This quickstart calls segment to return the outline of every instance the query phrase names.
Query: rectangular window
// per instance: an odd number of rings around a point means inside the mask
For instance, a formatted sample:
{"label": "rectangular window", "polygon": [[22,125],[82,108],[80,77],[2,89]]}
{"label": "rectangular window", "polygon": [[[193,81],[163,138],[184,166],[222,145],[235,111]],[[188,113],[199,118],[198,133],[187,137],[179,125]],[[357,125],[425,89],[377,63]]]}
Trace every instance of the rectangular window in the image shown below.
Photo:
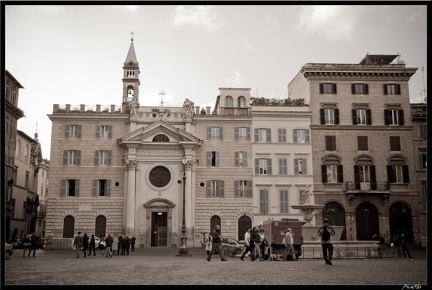
{"label": "rectangular window", "polygon": [[422,210],[426,211],[427,209],[427,182],[421,182],[421,188],[420,192],[422,205]]}
{"label": "rectangular window", "polygon": [[69,139],[73,138],[80,139],[81,137],[81,125],[66,125],[65,130],[65,138]]}
{"label": "rectangular window", "polygon": [[385,125],[397,126],[400,125],[404,125],[404,121],[403,110],[399,109],[386,109],[385,111],[384,109]]}
{"label": "rectangular window", "polygon": [[423,140],[427,140],[427,124],[419,124],[419,138]]}
{"label": "rectangular window", "polygon": [[268,190],[260,189],[259,192],[259,210],[260,214],[268,214],[269,212],[269,197]]}
{"label": "rectangular window", "polygon": [[78,197],[79,195],[79,190],[80,180],[76,179],[63,179],[61,182],[61,195],[62,197],[67,196],[74,196]]}
{"label": "rectangular window", "polygon": [[272,163],[270,157],[269,159],[263,158],[256,158],[255,161],[255,175],[272,175]]}
{"label": "rectangular window", "polygon": [[356,94],[364,95],[368,94],[368,84],[361,83],[351,84],[351,92],[353,95]]}
{"label": "rectangular window", "polygon": [[26,171],[25,180],[25,188],[28,189],[29,189],[29,171]]}
{"label": "rectangular window", "polygon": [[250,127],[236,127],[235,130],[235,140],[243,140],[247,141],[250,140]]}
{"label": "rectangular window", "polygon": [[369,182],[371,181],[370,176],[370,166],[368,165],[360,165],[356,168],[358,168],[359,174],[359,181],[362,182]]}
{"label": "rectangular window", "polygon": [[234,196],[237,197],[251,198],[252,196],[252,181],[250,180],[235,180],[234,183]]}
{"label": "rectangular window", "polygon": [[218,151],[208,151],[207,154],[207,166],[212,167],[219,167],[220,165],[220,152]]}
{"label": "rectangular window", "polygon": [[110,194],[111,188],[111,180],[103,179],[94,179],[93,182],[93,189],[92,193],[93,197],[101,196],[105,196],[108,197],[112,194]]}
{"label": "rectangular window", "polygon": [[286,133],[286,129],[282,128],[278,128],[277,131],[278,139],[278,143],[285,143],[287,142]]}
{"label": "rectangular window", "polygon": [[320,94],[336,94],[337,92],[337,87],[335,83],[320,83]]}
{"label": "rectangular window", "polygon": [[95,151],[94,160],[94,165],[97,166],[111,166],[111,158],[112,160],[111,153],[113,151],[109,150],[97,150]]}
{"label": "rectangular window", "polygon": [[270,143],[271,141],[271,129],[265,128],[255,128],[255,142],[264,143]]}
{"label": "rectangular window", "polygon": [[368,151],[368,137],[366,136],[357,136],[358,151]]}
{"label": "rectangular window", "polygon": [[279,158],[278,161],[278,174],[281,175],[288,175],[288,166],[287,168],[288,163],[287,158]]}
{"label": "rectangular window", "polygon": [[294,174],[297,175],[307,175],[307,159],[305,158],[297,158],[295,159],[294,160]]}
{"label": "rectangular window", "polygon": [[96,128],[96,138],[99,139],[111,139],[112,137],[112,125],[97,125]]}
{"label": "rectangular window", "polygon": [[390,151],[401,151],[400,137],[398,136],[392,136],[388,137],[390,138]]}
{"label": "rectangular window", "polygon": [[384,84],[384,94],[387,95],[400,95],[401,93],[400,85],[398,84]]}
{"label": "rectangular window", "polygon": [[207,186],[207,197],[224,197],[224,181],[222,180],[207,180],[206,184]]}
{"label": "rectangular window", "polygon": [[63,165],[66,166],[76,166],[80,165],[80,150],[64,150],[63,157]]}
{"label": "rectangular window", "polygon": [[422,170],[426,170],[427,168],[427,153],[425,149],[421,149],[423,150],[419,150],[419,169]]}
{"label": "rectangular window", "polygon": [[247,167],[247,152],[241,151],[236,151],[235,154],[235,166],[238,167]]}
{"label": "rectangular window", "polygon": [[392,183],[409,183],[408,174],[408,166],[406,165],[389,165],[387,169],[391,171],[387,173],[390,175],[389,182]]}
{"label": "rectangular window", "polygon": [[336,149],[336,136],[325,136],[325,145],[326,151],[335,151]]}
{"label": "rectangular window", "polygon": [[293,139],[294,143],[308,143],[310,142],[310,138],[309,129],[294,129],[293,132]]}
{"label": "rectangular window", "polygon": [[366,109],[356,109],[356,125],[365,125],[367,124],[366,119]]}
{"label": "rectangular window", "polygon": [[280,213],[288,213],[289,211],[289,205],[288,194],[288,190],[284,189],[280,189],[279,192],[279,201]]}
{"label": "rectangular window", "polygon": [[327,177],[327,183],[337,183],[338,181],[338,176],[337,165],[326,165]]}
{"label": "rectangular window", "polygon": [[213,126],[212,127],[208,127],[207,130],[208,136],[208,140],[223,140],[223,127]]}
{"label": "rectangular window", "polygon": [[323,109],[320,109],[320,124],[325,125],[338,125],[339,123],[339,109],[331,108],[327,108]]}

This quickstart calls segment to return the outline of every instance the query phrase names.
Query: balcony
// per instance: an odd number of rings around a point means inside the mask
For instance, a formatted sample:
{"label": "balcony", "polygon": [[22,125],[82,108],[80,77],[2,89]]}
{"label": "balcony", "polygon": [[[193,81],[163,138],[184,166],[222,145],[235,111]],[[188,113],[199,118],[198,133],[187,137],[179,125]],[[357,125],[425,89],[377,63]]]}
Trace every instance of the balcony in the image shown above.
{"label": "balcony", "polygon": [[390,190],[388,182],[362,182],[348,181],[346,182],[345,183],[345,192],[354,191],[362,191],[366,192],[375,191],[388,191]]}

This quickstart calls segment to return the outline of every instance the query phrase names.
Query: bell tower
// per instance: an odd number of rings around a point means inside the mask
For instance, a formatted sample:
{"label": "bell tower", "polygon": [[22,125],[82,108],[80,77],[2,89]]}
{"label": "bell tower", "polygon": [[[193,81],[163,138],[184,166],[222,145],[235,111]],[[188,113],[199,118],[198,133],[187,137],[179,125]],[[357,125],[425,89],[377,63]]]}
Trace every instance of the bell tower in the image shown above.
{"label": "bell tower", "polygon": [[139,104],[139,87],[140,83],[139,78],[139,64],[136,57],[134,46],[133,31],[132,33],[131,44],[125,61],[123,67],[123,76],[122,80],[123,84],[123,90],[122,105],[128,106],[132,103]]}

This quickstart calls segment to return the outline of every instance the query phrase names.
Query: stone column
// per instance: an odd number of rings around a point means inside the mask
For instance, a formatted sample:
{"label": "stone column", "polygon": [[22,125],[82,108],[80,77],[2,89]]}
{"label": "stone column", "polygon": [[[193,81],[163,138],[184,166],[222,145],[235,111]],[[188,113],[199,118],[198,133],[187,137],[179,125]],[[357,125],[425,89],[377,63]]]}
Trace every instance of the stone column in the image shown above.
{"label": "stone column", "polygon": [[127,186],[127,190],[125,208],[125,212],[126,214],[125,219],[125,223],[126,231],[134,228],[135,205],[136,178],[136,168],[137,164],[136,160],[128,160],[127,163],[128,173]]}
{"label": "stone column", "polygon": [[192,181],[192,165],[190,165],[190,161],[186,164],[185,168],[186,172],[186,178],[185,199],[185,204],[186,222],[186,226],[187,228],[191,227],[193,222],[192,217],[192,191],[191,189],[193,184]]}

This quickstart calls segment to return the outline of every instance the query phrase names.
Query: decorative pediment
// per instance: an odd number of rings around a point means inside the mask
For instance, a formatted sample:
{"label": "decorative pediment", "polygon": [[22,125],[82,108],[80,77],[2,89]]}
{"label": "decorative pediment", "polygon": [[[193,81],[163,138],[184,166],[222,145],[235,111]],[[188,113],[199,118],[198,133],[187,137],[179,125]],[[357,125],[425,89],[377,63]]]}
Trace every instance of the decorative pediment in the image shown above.
{"label": "decorative pediment", "polygon": [[145,203],[144,206],[146,208],[157,207],[161,208],[165,207],[167,208],[171,208],[175,206],[175,204],[168,200],[163,198],[154,198],[156,199],[152,199]]}
{"label": "decorative pediment", "polygon": [[168,138],[163,142],[159,142],[168,145],[178,145],[189,144],[197,146],[201,146],[203,141],[191,134],[166,122],[162,121],[157,121],[146,127],[140,128],[124,136],[118,140],[120,145],[133,144],[142,145],[140,144],[158,143],[158,141],[154,141],[154,137],[161,134],[166,136]]}

